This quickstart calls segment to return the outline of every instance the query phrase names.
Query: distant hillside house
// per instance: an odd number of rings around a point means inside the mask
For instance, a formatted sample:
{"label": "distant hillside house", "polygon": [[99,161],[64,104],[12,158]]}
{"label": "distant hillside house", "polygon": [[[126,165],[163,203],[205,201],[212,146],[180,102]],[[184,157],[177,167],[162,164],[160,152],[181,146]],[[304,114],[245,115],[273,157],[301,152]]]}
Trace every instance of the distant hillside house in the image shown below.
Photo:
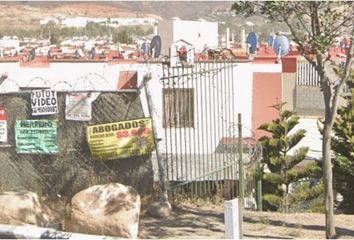
{"label": "distant hillside house", "polygon": [[49,22],[53,22],[62,26],[63,27],[84,27],[89,23],[97,23],[106,26],[114,27],[125,26],[148,25],[153,25],[157,23],[157,19],[151,17],[137,18],[101,18],[85,17],[81,17],[76,17],[69,18],[63,17],[55,17],[47,18],[40,20],[40,25],[45,25],[49,23]]}
{"label": "distant hillside house", "polygon": [[161,37],[162,41],[161,55],[169,55],[169,49],[173,43],[181,39],[191,44],[194,48],[197,53],[201,52],[207,47],[212,49],[216,49],[218,45],[218,23],[214,22],[209,22],[202,19],[198,21],[189,21],[181,20],[178,18],[174,18],[171,20],[163,21],[159,22],[158,27],[158,33]]}

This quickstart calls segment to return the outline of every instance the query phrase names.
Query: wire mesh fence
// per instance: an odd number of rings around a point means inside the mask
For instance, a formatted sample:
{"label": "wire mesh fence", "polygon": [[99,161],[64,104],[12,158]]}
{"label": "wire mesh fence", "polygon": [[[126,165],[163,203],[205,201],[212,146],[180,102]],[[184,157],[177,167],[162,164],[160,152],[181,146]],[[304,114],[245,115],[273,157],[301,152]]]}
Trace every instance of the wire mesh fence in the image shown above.
{"label": "wire mesh fence", "polygon": [[[53,115],[39,116],[32,116],[30,100],[30,92],[20,92],[0,95],[0,105],[6,109],[8,117],[7,125],[8,135],[8,140],[6,144],[0,145],[0,190],[4,191],[13,190],[31,190],[50,197],[65,196],[69,198],[79,191],[92,185],[113,182],[118,182],[133,186],[142,194],[152,192],[152,169],[150,156],[145,156],[109,161],[100,161],[92,158],[86,137],[86,126],[94,124],[122,121],[122,120],[142,118],[144,115],[138,93],[131,92],[123,93],[99,93],[97,98],[92,104],[92,119],[88,121],[73,121],[65,119],[65,97],[68,92],[58,92],[58,113]],[[56,154],[29,154],[19,153],[16,148],[15,129],[16,120],[26,120],[24,119],[51,120],[56,121],[57,131],[57,142],[60,151]]]}

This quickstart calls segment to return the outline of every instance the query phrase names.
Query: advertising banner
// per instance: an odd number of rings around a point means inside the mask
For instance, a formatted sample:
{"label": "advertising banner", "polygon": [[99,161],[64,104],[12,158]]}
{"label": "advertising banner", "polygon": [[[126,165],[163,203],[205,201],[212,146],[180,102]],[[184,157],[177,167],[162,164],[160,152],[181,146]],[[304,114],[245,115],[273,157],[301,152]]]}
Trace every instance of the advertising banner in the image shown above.
{"label": "advertising banner", "polygon": [[87,138],[93,158],[103,160],[127,158],[131,157],[144,155],[152,152],[155,148],[151,118],[146,118],[140,119],[118,122],[98,125],[87,126]]}
{"label": "advertising banner", "polygon": [[66,120],[81,121],[90,121],[92,116],[92,112],[91,101],[92,103],[91,93],[79,93],[75,94],[67,94],[66,97],[65,116]]}
{"label": "advertising banner", "polygon": [[57,125],[56,121],[50,120],[16,120],[15,131],[16,149],[17,153],[24,153],[35,154],[39,153],[44,154],[53,154],[58,153],[57,134]]}
{"label": "advertising banner", "polygon": [[31,92],[31,100],[32,114],[33,116],[44,115],[48,115],[55,114],[58,112],[57,101],[57,95],[56,91],[50,90],[35,90]]}
{"label": "advertising banner", "polygon": [[8,117],[6,111],[7,110],[3,107],[0,107],[0,143],[6,143],[7,141],[7,121]]}

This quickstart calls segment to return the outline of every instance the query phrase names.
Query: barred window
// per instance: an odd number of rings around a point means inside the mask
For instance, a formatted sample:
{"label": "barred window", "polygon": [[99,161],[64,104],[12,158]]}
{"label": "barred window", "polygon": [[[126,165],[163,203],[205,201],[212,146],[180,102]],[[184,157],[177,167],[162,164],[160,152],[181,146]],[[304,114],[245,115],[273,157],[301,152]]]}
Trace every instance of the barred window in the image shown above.
{"label": "barred window", "polygon": [[163,128],[185,128],[194,127],[194,90],[190,88],[186,89],[186,88],[180,89],[182,88],[176,88],[172,89],[163,89]]}

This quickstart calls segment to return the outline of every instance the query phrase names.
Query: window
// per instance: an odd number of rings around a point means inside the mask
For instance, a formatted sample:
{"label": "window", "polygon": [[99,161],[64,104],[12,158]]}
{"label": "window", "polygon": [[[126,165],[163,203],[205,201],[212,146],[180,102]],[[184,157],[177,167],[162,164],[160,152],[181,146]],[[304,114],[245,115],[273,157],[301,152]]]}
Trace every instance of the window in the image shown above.
{"label": "window", "polygon": [[163,115],[163,128],[183,128],[194,127],[194,89],[185,89],[175,88],[173,89],[163,89],[163,106],[164,110]]}

